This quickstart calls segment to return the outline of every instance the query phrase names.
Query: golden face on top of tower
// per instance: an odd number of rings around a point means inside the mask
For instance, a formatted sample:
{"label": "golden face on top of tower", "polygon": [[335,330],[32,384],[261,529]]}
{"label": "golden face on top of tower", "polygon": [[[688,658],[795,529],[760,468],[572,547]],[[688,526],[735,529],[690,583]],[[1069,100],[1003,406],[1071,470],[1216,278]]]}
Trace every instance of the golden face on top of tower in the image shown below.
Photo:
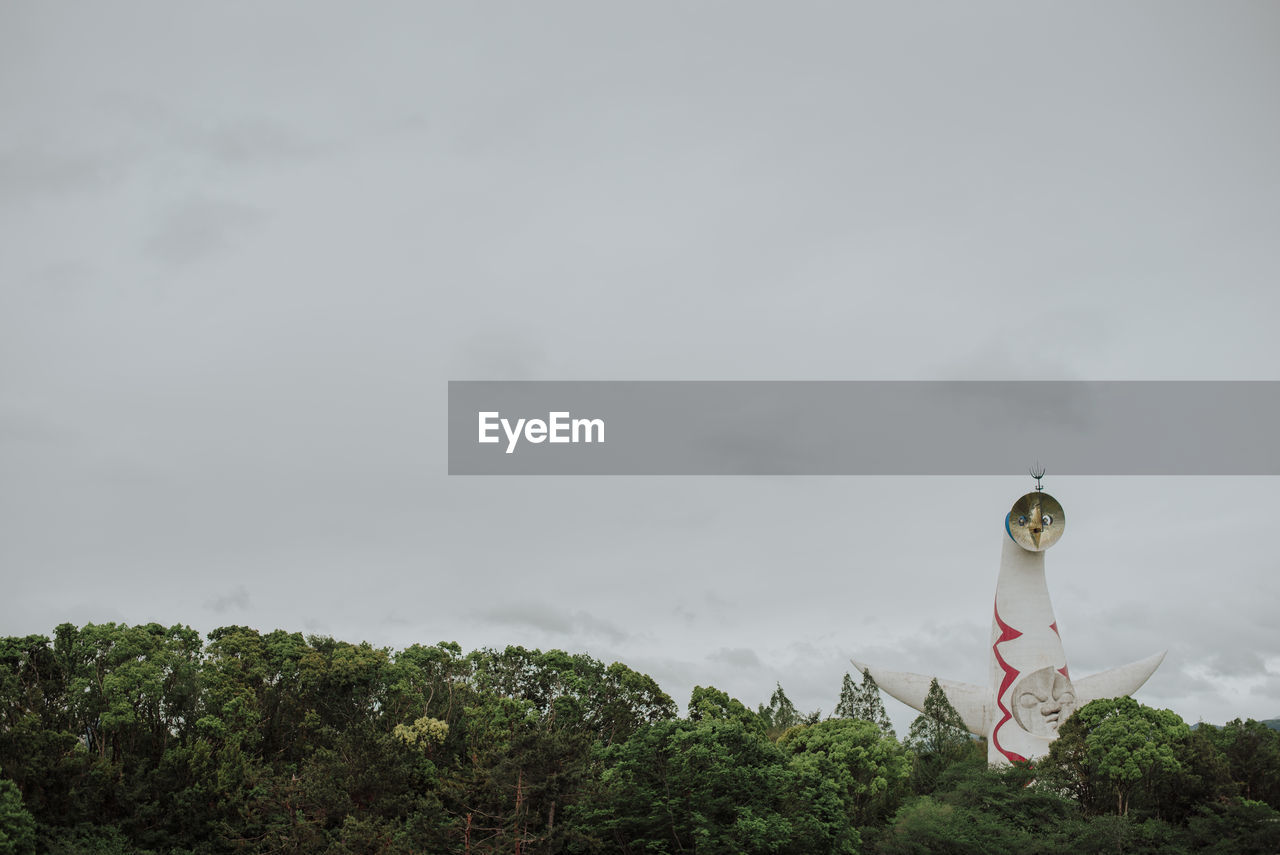
{"label": "golden face on top of tower", "polygon": [[1022,496],[1014,504],[1006,519],[1006,527],[1013,540],[1022,548],[1034,552],[1043,551],[1053,545],[1061,536],[1065,526],[1065,514],[1059,502],[1047,493],[1036,491]]}

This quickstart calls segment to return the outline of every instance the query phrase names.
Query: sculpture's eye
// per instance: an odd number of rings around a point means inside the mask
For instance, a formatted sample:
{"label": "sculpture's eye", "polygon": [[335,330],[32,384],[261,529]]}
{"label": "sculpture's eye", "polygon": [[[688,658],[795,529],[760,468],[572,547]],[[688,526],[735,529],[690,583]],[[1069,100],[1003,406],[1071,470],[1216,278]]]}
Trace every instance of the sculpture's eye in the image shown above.
{"label": "sculpture's eye", "polygon": [[1052,525],[1053,521],[1052,515],[1046,514],[1042,518],[1042,522],[1045,527]]}
{"label": "sculpture's eye", "polygon": [[1025,526],[1027,522],[1027,517],[1024,515],[1020,515],[1018,518],[1018,524],[1021,526]]}

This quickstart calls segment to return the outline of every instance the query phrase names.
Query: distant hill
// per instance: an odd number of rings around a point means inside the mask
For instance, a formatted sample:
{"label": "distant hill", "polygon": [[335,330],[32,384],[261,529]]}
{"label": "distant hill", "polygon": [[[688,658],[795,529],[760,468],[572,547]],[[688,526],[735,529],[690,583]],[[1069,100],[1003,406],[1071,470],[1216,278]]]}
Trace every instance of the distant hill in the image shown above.
{"label": "distant hill", "polygon": [[[1280,731],[1280,717],[1264,720],[1263,719],[1260,723],[1273,730]],[[1219,727],[1222,725],[1215,725],[1205,722],[1198,722],[1191,724],[1191,728],[1193,729],[1197,728],[1201,723],[1212,727]]]}

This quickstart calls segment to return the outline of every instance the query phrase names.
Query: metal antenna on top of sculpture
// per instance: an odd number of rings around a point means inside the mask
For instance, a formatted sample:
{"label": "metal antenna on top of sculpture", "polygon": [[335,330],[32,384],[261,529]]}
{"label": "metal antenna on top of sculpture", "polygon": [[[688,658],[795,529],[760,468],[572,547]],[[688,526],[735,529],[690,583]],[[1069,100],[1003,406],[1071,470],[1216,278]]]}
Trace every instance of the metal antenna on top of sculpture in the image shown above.
{"label": "metal antenna on top of sculpture", "polygon": [[1036,480],[1036,490],[1039,492],[1043,490],[1041,483],[1040,483],[1045,474],[1045,470],[1037,461],[1036,466],[1029,470],[1029,474]]}

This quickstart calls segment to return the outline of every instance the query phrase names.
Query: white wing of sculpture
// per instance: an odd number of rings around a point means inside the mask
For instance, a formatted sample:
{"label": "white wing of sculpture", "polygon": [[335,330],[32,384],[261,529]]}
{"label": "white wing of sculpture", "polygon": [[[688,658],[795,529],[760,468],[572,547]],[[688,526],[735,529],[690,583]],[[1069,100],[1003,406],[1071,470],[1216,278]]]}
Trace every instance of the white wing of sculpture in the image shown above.
{"label": "white wing of sculpture", "polygon": [[1144,659],[1073,681],[1079,706],[1099,698],[1109,698],[1129,695],[1135,692],[1147,681],[1164,659],[1167,651],[1163,651]]}
{"label": "white wing of sculpture", "polygon": [[[916,673],[892,671],[869,666],[856,660],[849,660],[859,672],[870,675],[879,687],[891,696],[914,709],[923,712],[924,704],[931,683],[934,678]],[[978,685],[939,679],[938,681],[948,700],[960,715],[967,729],[976,735],[985,735],[987,727],[989,688]]]}

